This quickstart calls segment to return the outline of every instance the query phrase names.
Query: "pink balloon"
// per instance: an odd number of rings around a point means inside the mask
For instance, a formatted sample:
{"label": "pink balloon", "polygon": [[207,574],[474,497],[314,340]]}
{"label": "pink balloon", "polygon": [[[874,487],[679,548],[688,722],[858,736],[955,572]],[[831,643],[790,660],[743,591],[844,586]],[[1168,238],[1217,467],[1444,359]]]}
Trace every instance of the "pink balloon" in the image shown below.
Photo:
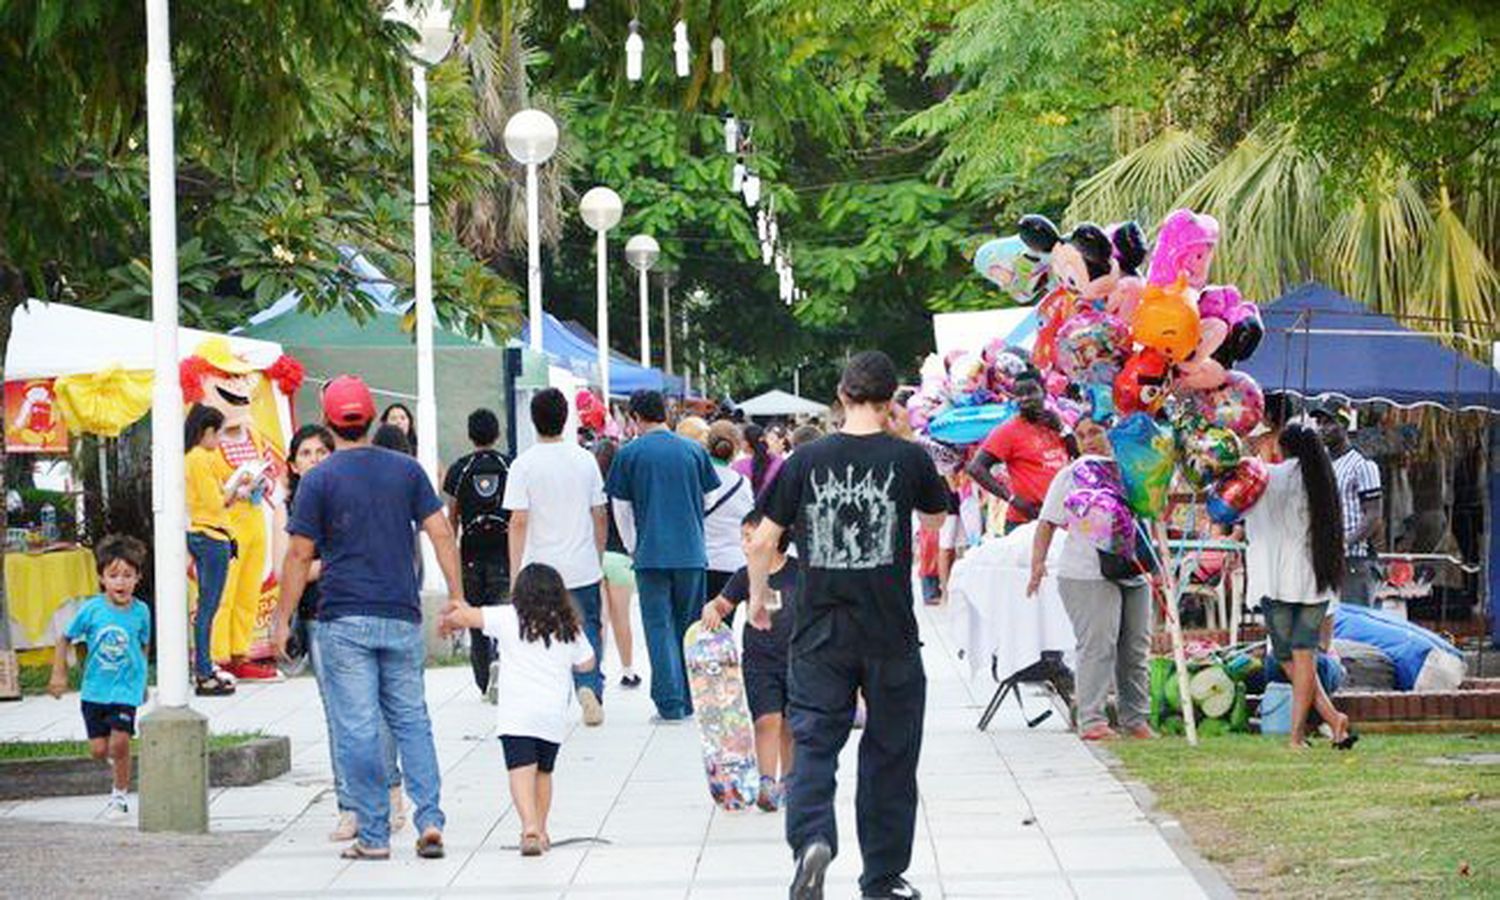
{"label": "pink balloon", "polygon": [[1261,388],[1251,376],[1243,372],[1227,371],[1224,383],[1217,388],[1199,395],[1199,409],[1211,424],[1227,428],[1241,436],[1246,436],[1264,420],[1265,404],[1264,395]]}
{"label": "pink balloon", "polygon": [[1193,354],[1177,366],[1176,385],[1189,390],[1208,390],[1216,388],[1224,383],[1226,375],[1225,367],[1213,355],[1229,333],[1229,324],[1220,318],[1201,318],[1199,342]]}

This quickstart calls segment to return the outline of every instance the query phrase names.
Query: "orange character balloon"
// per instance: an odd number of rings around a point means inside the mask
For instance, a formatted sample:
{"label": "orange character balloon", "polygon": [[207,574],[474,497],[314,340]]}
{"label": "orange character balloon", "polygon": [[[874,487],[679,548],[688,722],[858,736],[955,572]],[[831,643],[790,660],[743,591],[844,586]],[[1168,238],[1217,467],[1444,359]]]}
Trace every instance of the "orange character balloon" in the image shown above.
{"label": "orange character balloon", "polygon": [[1171,284],[1163,286],[1147,284],[1131,325],[1135,341],[1141,345],[1158,350],[1173,363],[1179,363],[1187,359],[1197,347],[1199,341],[1200,319],[1192,291],[1188,288],[1186,278],[1181,276]]}

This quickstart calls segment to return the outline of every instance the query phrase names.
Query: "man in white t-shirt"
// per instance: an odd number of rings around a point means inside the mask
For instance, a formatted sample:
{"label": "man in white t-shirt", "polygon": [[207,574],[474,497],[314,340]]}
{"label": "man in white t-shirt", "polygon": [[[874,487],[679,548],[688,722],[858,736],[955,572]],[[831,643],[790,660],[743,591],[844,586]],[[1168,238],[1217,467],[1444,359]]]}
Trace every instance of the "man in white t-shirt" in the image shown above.
{"label": "man in white t-shirt", "polygon": [[[531,401],[531,414],[539,442],[521,454],[510,467],[502,506],[511,512],[509,531],[510,571],[517,572],[534,561],[556,568],[580,608],[586,636],[596,659],[602,659],[601,594],[602,556],[608,537],[607,502],[598,465],[593,455],[576,444],[562,439],[569,409],[565,395],[551,387],[538,393]],[[602,724],[603,674],[597,665],[589,672],[575,673],[574,682],[586,725]]]}

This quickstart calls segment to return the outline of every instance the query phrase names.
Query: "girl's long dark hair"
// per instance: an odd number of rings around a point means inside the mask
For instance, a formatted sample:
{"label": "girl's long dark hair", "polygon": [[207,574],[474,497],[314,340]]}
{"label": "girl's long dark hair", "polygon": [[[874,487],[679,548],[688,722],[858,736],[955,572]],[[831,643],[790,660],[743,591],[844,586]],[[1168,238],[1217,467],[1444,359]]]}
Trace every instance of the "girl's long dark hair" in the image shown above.
{"label": "girl's long dark hair", "polygon": [[769,448],[765,438],[765,431],[760,425],[750,424],[745,426],[743,433],[744,439],[749,446],[752,454],[751,477],[751,482],[754,492],[758,495],[762,488],[771,463],[771,457]]}
{"label": "girl's long dark hair", "polygon": [[216,408],[200,404],[194,404],[189,411],[184,421],[184,452],[190,451],[199,445],[205,431],[222,429],[224,422],[223,414]]}
{"label": "girl's long dark hair", "polygon": [[544,564],[532,563],[523,568],[514,582],[512,600],[518,616],[521,638],[526,641],[541,641],[549,647],[553,638],[563,643],[576,639],[581,631],[580,616],[574,601],[557,570]]}
{"label": "girl's long dark hair", "polygon": [[613,438],[601,437],[596,440],[593,447],[593,452],[602,476],[607,478],[619,445]]}
{"label": "girl's long dark hair", "polygon": [[[319,424],[308,424],[300,427],[294,434],[289,444],[288,457],[289,462],[295,460],[301,446],[309,440],[317,438],[332,453],[336,447],[333,433],[326,427]],[[287,468],[288,490],[287,507],[290,507],[295,498],[301,475],[289,464]]]}
{"label": "girl's long dark hair", "polygon": [[1298,462],[1310,512],[1310,531],[1308,538],[1317,589],[1321,592],[1338,591],[1342,585],[1345,569],[1345,554],[1343,516],[1336,480],[1327,450],[1316,432],[1299,424],[1284,428],[1278,441],[1285,456]]}
{"label": "girl's long dark hair", "polygon": [[381,416],[380,421],[382,425],[388,424],[388,420],[392,411],[399,409],[405,413],[409,424],[404,434],[411,449],[406,454],[415,456],[417,452],[418,440],[415,417],[409,407],[401,403],[393,403],[385,409]]}
{"label": "girl's long dark hair", "polygon": [[405,455],[414,455],[414,446],[403,431],[397,425],[385,424],[380,426],[372,440],[372,445]]}

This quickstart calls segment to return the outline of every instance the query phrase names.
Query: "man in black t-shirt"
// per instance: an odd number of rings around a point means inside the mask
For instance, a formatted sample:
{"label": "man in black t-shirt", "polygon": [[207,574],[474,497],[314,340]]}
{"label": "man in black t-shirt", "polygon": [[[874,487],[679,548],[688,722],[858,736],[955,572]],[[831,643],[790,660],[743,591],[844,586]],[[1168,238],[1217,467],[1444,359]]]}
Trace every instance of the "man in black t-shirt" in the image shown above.
{"label": "man in black t-shirt", "polygon": [[806,445],[789,458],[765,502],[765,518],[752,539],[749,566],[752,593],[750,626],[768,628],[769,568],[784,530],[792,527],[802,576],[791,639],[788,716],[794,737],[796,774],[787,797],[787,837],[798,862],[791,893],[794,900],[822,898],[824,873],[837,848],[834,804],[837,758],[851,731],[857,694],[863,692],[868,712],[860,747],[857,823],[863,861],[860,885],[864,898],[920,897],[902,875],[910,862],[917,804],[916,772],[921,743],[926,686],[912,596],[912,513],[919,513],[924,528],[939,528],[947,510],[947,486],[924,449],[883,431],[897,383],[894,365],[884,353],[874,351],[857,354],[845,368],[838,391],[846,416],[841,432]]}
{"label": "man in black t-shirt", "polygon": [[[455,532],[461,535],[460,545],[466,598],[473,607],[506,603],[509,593],[509,514],[502,505],[510,461],[494,447],[499,435],[499,422],[494,412],[479,408],[469,415],[468,432],[476,451],[458,460],[448,469],[443,488],[447,501],[448,517]],[[481,692],[487,692],[492,664],[495,658],[494,642],[477,629],[470,629],[470,657],[476,684]]]}

